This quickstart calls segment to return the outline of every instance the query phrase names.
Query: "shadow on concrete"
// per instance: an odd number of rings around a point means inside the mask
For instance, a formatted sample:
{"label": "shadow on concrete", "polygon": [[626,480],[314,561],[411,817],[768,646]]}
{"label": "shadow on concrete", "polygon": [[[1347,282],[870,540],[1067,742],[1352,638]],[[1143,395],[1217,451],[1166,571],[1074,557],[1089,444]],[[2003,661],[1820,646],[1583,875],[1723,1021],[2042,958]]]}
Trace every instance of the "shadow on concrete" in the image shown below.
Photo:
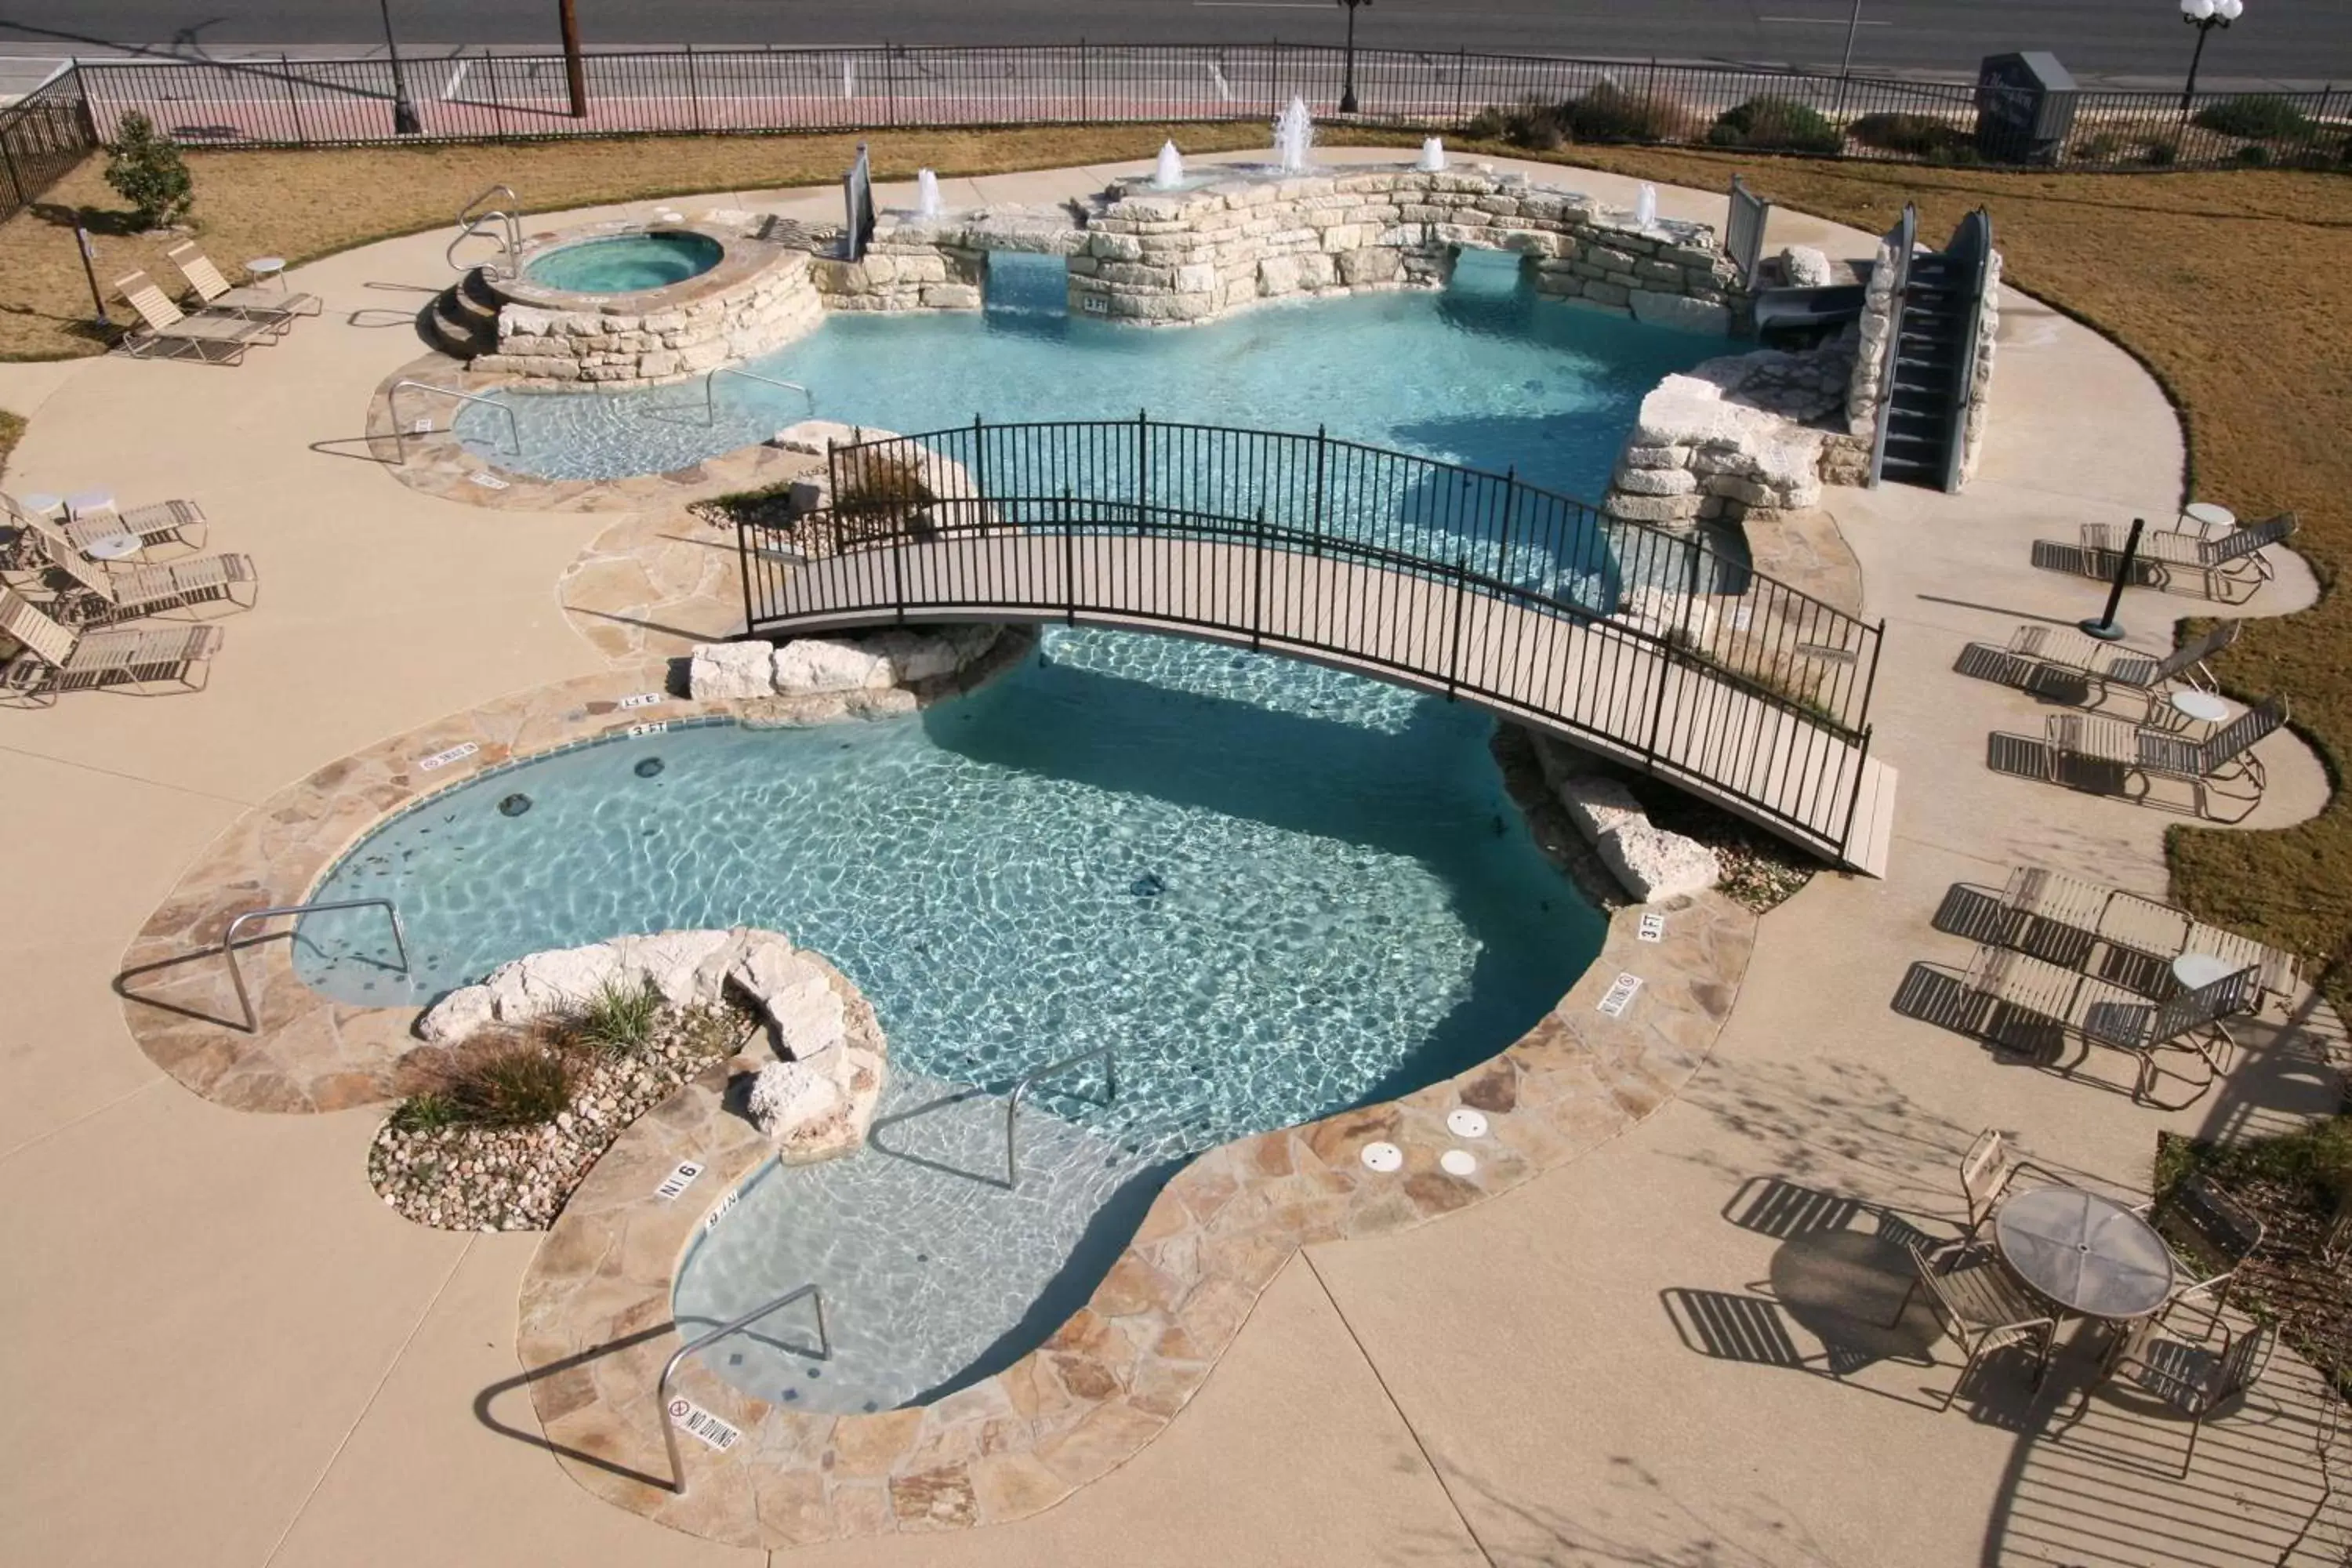
{"label": "shadow on concrete", "polygon": [[591,1363],[625,1352],[676,1330],[677,1324],[665,1321],[492,1384],[477,1393],[472,1405],[476,1420],[489,1431],[631,1481],[667,1491],[675,1489],[669,1479],[648,1475],[607,1458],[554,1442],[539,1426],[535,1407],[528,1427],[500,1420],[494,1408],[498,1400],[509,1394],[557,1379],[579,1385],[580,1393],[575,1404],[583,1404],[596,1396],[586,1369]]}

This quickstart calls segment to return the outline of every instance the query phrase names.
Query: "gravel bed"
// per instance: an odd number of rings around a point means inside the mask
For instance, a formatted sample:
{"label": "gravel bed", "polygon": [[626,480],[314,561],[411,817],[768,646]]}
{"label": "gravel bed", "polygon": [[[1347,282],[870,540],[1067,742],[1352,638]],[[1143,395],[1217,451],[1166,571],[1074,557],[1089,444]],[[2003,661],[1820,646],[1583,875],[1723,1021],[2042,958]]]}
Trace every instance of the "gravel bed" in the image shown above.
{"label": "gravel bed", "polygon": [[386,1205],[412,1221],[445,1229],[491,1231],[546,1229],[590,1168],[626,1127],[689,1079],[736,1052],[755,1026],[750,1015],[732,1006],[663,1016],[650,1044],[619,1056],[583,1047],[572,1049],[577,1087],[569,1107],[548,1124],[509,1127],[448,1125],[434,1128],[403,1128],[397,1111],[380,1129],[368,1152],[369,1179]]}

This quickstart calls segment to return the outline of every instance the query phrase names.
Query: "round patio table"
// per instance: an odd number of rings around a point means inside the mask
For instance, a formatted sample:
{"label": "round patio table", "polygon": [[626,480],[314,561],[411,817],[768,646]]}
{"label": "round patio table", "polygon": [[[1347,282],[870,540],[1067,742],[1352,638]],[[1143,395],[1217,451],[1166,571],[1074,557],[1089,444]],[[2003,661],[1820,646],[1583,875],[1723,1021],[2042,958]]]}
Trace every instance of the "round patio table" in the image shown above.
{"label": "round patio table", "polygon": [[2073,1187],[2053,1186],[2021,1191],[2005,1200],[1994,1216],[1995,1243],[2004,1262],[2033,1291],[2068,1311],[2112,1322],[2146,1318],[2159,1310],[2173,1292],[2174,1264],[2164,1240],[2146,1220],[2114,1200]]}

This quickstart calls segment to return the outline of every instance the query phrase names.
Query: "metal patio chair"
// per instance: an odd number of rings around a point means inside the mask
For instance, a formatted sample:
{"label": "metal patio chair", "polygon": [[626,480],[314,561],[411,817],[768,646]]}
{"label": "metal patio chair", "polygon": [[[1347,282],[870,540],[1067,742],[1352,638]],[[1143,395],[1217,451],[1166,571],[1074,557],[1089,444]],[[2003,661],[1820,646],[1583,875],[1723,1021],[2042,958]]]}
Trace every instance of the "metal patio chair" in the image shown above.
{"label": "metal patio chair", "polygon": [[287,329],[287,321],[253,319],[234,313],[183,312],[145,273],[135,270],[116,280],[115,289],[140,316],[142,325],[124,337],[120,347],[132,358],[194,358],[211,363],[237,364],[254,343],[272,342]]}
{"label": "metal patio chair", "polygon": [[37,545],[31,525],[37,518],[59,530],[78,552],[87,554],[91,544],[103,540],[126,537],[137,541],[142,552],[166,542],[199,548],[208,522],[201,509],[192,501],[174,499],[121,510],[108,509],[83,513],[59,524],[45,514],[37,514],[5,491],[0,491],[0,510],[17,531],[20,543],[29,546]]}
{"label": "metal patio chair", "polygon": [[[2246,1009],[2259,984],[2258,971],[2251,965],[2200,988],[2157,1002],[2115,984],[2013,950],[1989,944],[1981,947],[1960,984],[1968,1001],[1963,1029],[2001,1049],[2058,1064],[2068,1036],[2080,1041],[2084,1057],[2095,1046],[2133,1055],[2138,1062],[2133,1099],[2160,1109],[2179,1110],[2201,1098],[2225,1070],[2233,1044],[2221,1020]],[[2196,1092],[2177,1105],[2156,1098],[2156,1086],[2167,1075],[2192,1083]],[[2158,1053],[2180,1052],[2204,1064],[2202,1079],[2166,1070]]]}
{"label": "metal patio chair", "polygon": [[2248,1325],[2235,1331],[2222,1326],[2219,1351],[2165,1335],[2158,1319],[2139,1321],[2112,1353],[2099,1379],[2084,1390],[2084,1409],[2098,1384],[2116,1377],[2164,1401],[2190,1420],[2189,1438],[2179,1474],[2189,1475],[2203,1422],[2216,1412],[2240,1399],[2263,1376],[2275,1343],[2275,1332],[2269,1324]]}
{"label": "metal patio chair", "polygon": [[1941,1409],[1948,1412],[1971,1373],[1987,1353],[2020,1342],[2032,1347],[2035,1357],[2034,1385],[2038,1387],[2048,1366],[2056,1324],[2055,1318],[2032,1299],[1990,1248],[1955,1245],[1941,1262],[1930,1258],[1916,1240],[1906,1244],[1916,1275],[1887,1327],[1899,1326],[1911,1303],[1923,1290],[1940,1326],[1965,1352],[1960,1373],[1944,1397]]}
{"label": "metal patio chair", "polygon": [[1969,1214],[1963,1239],[1974,1242],[2017,1176],[2028,1173],[2042,1177],[2054,1184],[2063,1184],[2059,1177],[2045,1169],[2016,1156],[2004,1133],[1994,1128],[1980,1133],[1960,1162],[1961,1185]]}
{"label": "metal patio chair", "polygon": [[33,517],[27,523],[47,563],[72,584],[51,610],[65,624],[96,626],[223,600],[239,608],[250,608],[257,597],[257,582],[249,555],[220,554],[135,567],[117,574],[84,557],[65,534],[45,521]]}
{"label": "metal patio chair", "polygon": [[2106,979],[2157,1000],[2168,999],[2178,988],[2169,968],[2173,960],[2189,952],[2209,953],[2259,971],[2261,991],[2285,1003],[2300,994],[2303,984],[2295,954],[2198,920],[2189,912],[2143,895],[2092,883],[2038,868],[2015,868],[1997,901],[2000,918],[1982,920],[1965,933]]}
{"label": "metal patio chair", "polygon": [[2218,1327],[2240,1267],[2261,1247],[2267,1228],[2251,1210],[2201,1173],[2193,1173],[2179,1182],[2149,1212],[2148,1220],[2179,1258],[2189,1263],[2196,1277],[2176,1289],[2161,1314],[2166,1318],[2191,1297],[2206,1297],[2212,1306],[2207,1331]]}
{"label": "metal patio chair", "polygon": [[56,622],[14,591],[0,586],[0,632],[25,646],[0,670],[0,694],[46,707],[61,691],[121,685],[143,685],[170,679],[193,690],[205,687],[209,660],[221,645],[222,631],[212,626],[177,626],[120,629],[79,635]]}
{"label": "metal patio chair", "polygon": [[[2175,569],[2200,574],[2206,597],[2232,603],[2239,589],[2248,597],[2275,573],[2262,551],[2292,537],[2299,526],[2295,513],[2288,512],[2239,529],[2221,539],[2209,541],[2191,531],[2167,530],[2143,531],[2136,560],[2158,584],[2168,583]],[[2127,531],[2113,524],[2087,524],[2081,531],[2081,549],[2101,575],[2111,574],[2122,553]]]}
{"label": "metal patio chair", "polygon": [[2199,742],[2170,731],[2137,726],[2120,720],[2077,713],[2052,715],[2047,721],[2045,734],[2051,782],[2060,782],[2069,765],[2086,763],[2117,770],[2126,784],[2135,776],[2143,782],[2142,795],[2158,777],[2189,783],[2198,816],[2205,816],[2209,793],[2213,784],[2248,781],[2257,801],[2265,784],[2265,771],[2252,748],[2289,721],[2286,700],[2273,696]]}
{"label": "metal patio chair", "polygon": [[252,285],[232,286],[197,244],[189,240],[168,249],[166,255],[206,308],[217,311],[231,311],[259,321],[288,321],[296,316],[319,316],[324,305],[318,296]]}
{"label": "metal patio chair", "polygon": [[2219,622],[2203,636],[2161,657],[2093,638],[2074,628],[2035,624],[2020,626],[2004,650],[2010,661],[2008,682],[2039,693],[2069,681],[2082,683],[2102,702],[2111,689],[2120,688],[2145,697],[2151,710],[2175,679],[2200,689],[2211,689],[2214,683],[2206,661],[2232,646],[2242,633],[2242,623],[2233,619]]}

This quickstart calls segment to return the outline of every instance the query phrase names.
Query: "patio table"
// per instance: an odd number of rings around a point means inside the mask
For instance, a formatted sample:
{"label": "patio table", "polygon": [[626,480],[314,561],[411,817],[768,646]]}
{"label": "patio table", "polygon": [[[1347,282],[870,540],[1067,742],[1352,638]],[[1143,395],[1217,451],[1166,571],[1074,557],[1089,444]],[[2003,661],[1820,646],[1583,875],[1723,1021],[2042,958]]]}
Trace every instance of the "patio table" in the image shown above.
{"label": "patio table", "polygon": [[2001,1204],[1992,1222],[1996,1247],[2004,1263],[2036,1294],[2072,1313],[2116,1323],[2149,1317],[2161,1309],[2174,1290],[2176,1271],[2168,1247],[2147,1220],[2116,1200],[2070,1186],[2047,1186],[2015,1193]]}

